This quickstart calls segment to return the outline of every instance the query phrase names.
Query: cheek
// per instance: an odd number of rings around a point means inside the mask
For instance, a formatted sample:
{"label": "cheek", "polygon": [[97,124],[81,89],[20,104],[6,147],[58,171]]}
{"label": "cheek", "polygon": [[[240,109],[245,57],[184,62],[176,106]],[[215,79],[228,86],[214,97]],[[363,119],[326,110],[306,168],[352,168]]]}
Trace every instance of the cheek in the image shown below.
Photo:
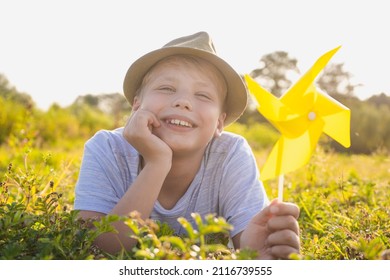
{"label": "cheek", "polygon": [[204,119],[204,120],[208,125],[209,129],[214,132],[216,130],[220,127],[220,117],[221,111],[219,110],[214,110],[214,111],[209,113]]}
{"label": "cheek", "polygon": [[[220,128],[221,124],[220,126],[221,120],[220,122],[221,110],[219,109],[212,109],[214,110],[209,110],[208,113],[203,115],[203,119],[204,123],[206,123],[209,128],[210,133],[213,133]],[[206,110],[205,107],[204,110]]]}
{"label": "cheek", "polygon": [[165,99],[158,96],[159,95],[156,95],[152,96],[144,96],[144,97],[141,102],[140,108],[143,109],[151,111],[155,111],[164,106],[165,106],[166,101]]}

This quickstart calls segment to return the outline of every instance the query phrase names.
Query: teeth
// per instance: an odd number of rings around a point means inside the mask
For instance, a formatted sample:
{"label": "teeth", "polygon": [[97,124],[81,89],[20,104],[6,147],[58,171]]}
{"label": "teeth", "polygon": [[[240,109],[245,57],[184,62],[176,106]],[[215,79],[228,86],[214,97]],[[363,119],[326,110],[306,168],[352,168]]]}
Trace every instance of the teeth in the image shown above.
{"label": "teeth", "polygon": [[185,121],[176,119],[171,119],[173,120],[169,120],[168,123],[177,125],[186,127],[190,127],[191,129],[192,125],[191,124]]}

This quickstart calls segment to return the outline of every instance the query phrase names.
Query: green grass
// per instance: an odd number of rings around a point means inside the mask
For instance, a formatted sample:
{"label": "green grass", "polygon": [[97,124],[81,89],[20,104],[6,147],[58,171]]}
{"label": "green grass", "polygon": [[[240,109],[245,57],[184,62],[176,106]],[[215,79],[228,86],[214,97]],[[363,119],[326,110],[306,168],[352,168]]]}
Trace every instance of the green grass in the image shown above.
{"label": "green grass", "polygon": [[[230,251],[226,246],[226,234],[230,226],[220,217],[209,217],[207,221],[201,221],[195,216],[203,231],[197,232],[189,227],[189,238],[173,237],[167,226],[147,221],[142,221],[135,216],[126,220],[137,236],[140,246],[132,252],[123,252],[116,257],[105,254],[92,245],[95,237],[102,232],[112,230],[109,223],[119,217],[109,217],[96,225],[97,231],[90,230],[81,222],[76,219],[76,214],[73,210],[74,190],[82,157],[82,144],[70,149],[41,150],[20,142],[18,146],[0,146],[0,258],[5,259],[189,259],[249,259],[254,257],[253,252]],[[390,175],[390,161],[388,157],[380,154],[370,156],[329,153],[318,147],[307,165],[285,176],[284,200],[297,203],[301,210],[300,219],[301,255],[292,258],[301,259],[337,260],[344,259],[374,259],[389,258],[390,240]],[[264,183],[270,199],[277,197],[277,179],[272,179]],[[260,167],[269,152],[265,149],[256,149],[255,153]],[[188,222],[180,221],[188,227]]]}
{"label": "green grass", "polygon": [[[332,153],[326,153],[318,147],[309,163],[300,169],[285,176],[285,188],[284,195],[285,201],[297,203],[301,210],[299,221],[301,230],[302,253],[305,258],[312,259],[379,259],[390,247],[390,194],[389,190],[390,182],[389,172],[390,168],[390,159],[381,155],[370,156],[356,155],[343,155]],[[272,198],[277,196],[277,183],[275,179],[265,183],[267,191]],[[260,156],[258,161],[262,161],[264,157]]]}

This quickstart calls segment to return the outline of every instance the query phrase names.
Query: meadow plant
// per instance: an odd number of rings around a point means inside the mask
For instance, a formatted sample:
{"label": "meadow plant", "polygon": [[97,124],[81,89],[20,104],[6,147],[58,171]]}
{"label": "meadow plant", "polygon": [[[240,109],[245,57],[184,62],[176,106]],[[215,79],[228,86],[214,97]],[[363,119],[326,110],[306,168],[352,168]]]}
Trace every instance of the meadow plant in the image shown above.
{"label": "meadow plant", "polygon": [[[83,141],[75,141],[72,147],[70,138],[64,150],[47,151],[33,143],[37,130],[30,124],[15,130],[7,140],[7,145],[0,145],[0,259],[146,259],[150,260],[171,259],[253,259],[257,255],[252,251],[230,249],[228,234],[231,227],[223,218],[210,215],[202,218],[194,212],[191,222],[180,217],[179,221],[188,233],[184,236],[176,236],[167,224],[142,219],[135,212],[128,217],[107,216],[100,220],[93,222],[93,227],[77,218],[77,211],[73,211],[74,190],[82,155],[82,146],[76,146]],[[301,240],[301,255],[290,256],[293,259],[306,259],[333,260],[390,259],[390,181],[388,175],[390,168],[390,160],[382,155],[344,155],[325,150],[318,146],[309,163],[300,169],[285,175],[285,200],[297,203],[301,211],[299,219]],[[136,238],[139,244],[130,251],[123,251],[116,255],[110,255],[100,250],[94,245],[94,241],[100,234],[114,230],[111,224],[121,218],[132,231],[132,238]],[[277,197],[277,179],[272,179],[263,183],[270,199]],[[254,152],[261,167],[268,152],[264,148],[256,147]],[[240,125],[230,129],[239,129],[243,136],[256,141],[250,128]]]}

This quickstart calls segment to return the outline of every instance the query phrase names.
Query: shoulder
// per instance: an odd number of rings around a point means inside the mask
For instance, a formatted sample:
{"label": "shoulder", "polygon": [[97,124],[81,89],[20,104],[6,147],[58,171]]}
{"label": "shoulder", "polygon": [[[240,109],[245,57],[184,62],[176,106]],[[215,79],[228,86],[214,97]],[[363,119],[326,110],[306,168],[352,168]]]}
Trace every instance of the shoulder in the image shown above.
{"label": "shoulder", "polygon": [[110,130],[99,130],[99,131],[95,133],[95,135],[88,140],[87,143],[94,142],[113,141],[121,141],[122,136],[123,128],[116,128],[118,129]]}
{"label": "shoulder", "polygon": [[251,152],[251,149],[247,141],[243,136],[230,132],[223,132],[220,136],[213,139],[211,147],[210,147],[212,152],[216,152],[231,153],[235,152],[238,150],[247,151]]}
{"label": "shoulder", "polygon": [[246,165],[254,161],[254,156],[252,150],[249,145],[246,139],[240,135],[229,132],[223,132],[220,136],[215,138],[210,142],[208,147],[205,153],[205,158],[206,162],[215,164],[226,169],[228,169],[232,167],[235,168],[237,164],[241,164]]}
{"label": "shoulder", "polygon": [[135,152],[135,150],[126,140],[123,136],[123,127],[112,130],[102,130],[98,131],[95,135],[88,140],[85,145],[86,149],[90,148],[98,150],[106,150],[108,149],[115,153],[115,152],[126,151]]}

